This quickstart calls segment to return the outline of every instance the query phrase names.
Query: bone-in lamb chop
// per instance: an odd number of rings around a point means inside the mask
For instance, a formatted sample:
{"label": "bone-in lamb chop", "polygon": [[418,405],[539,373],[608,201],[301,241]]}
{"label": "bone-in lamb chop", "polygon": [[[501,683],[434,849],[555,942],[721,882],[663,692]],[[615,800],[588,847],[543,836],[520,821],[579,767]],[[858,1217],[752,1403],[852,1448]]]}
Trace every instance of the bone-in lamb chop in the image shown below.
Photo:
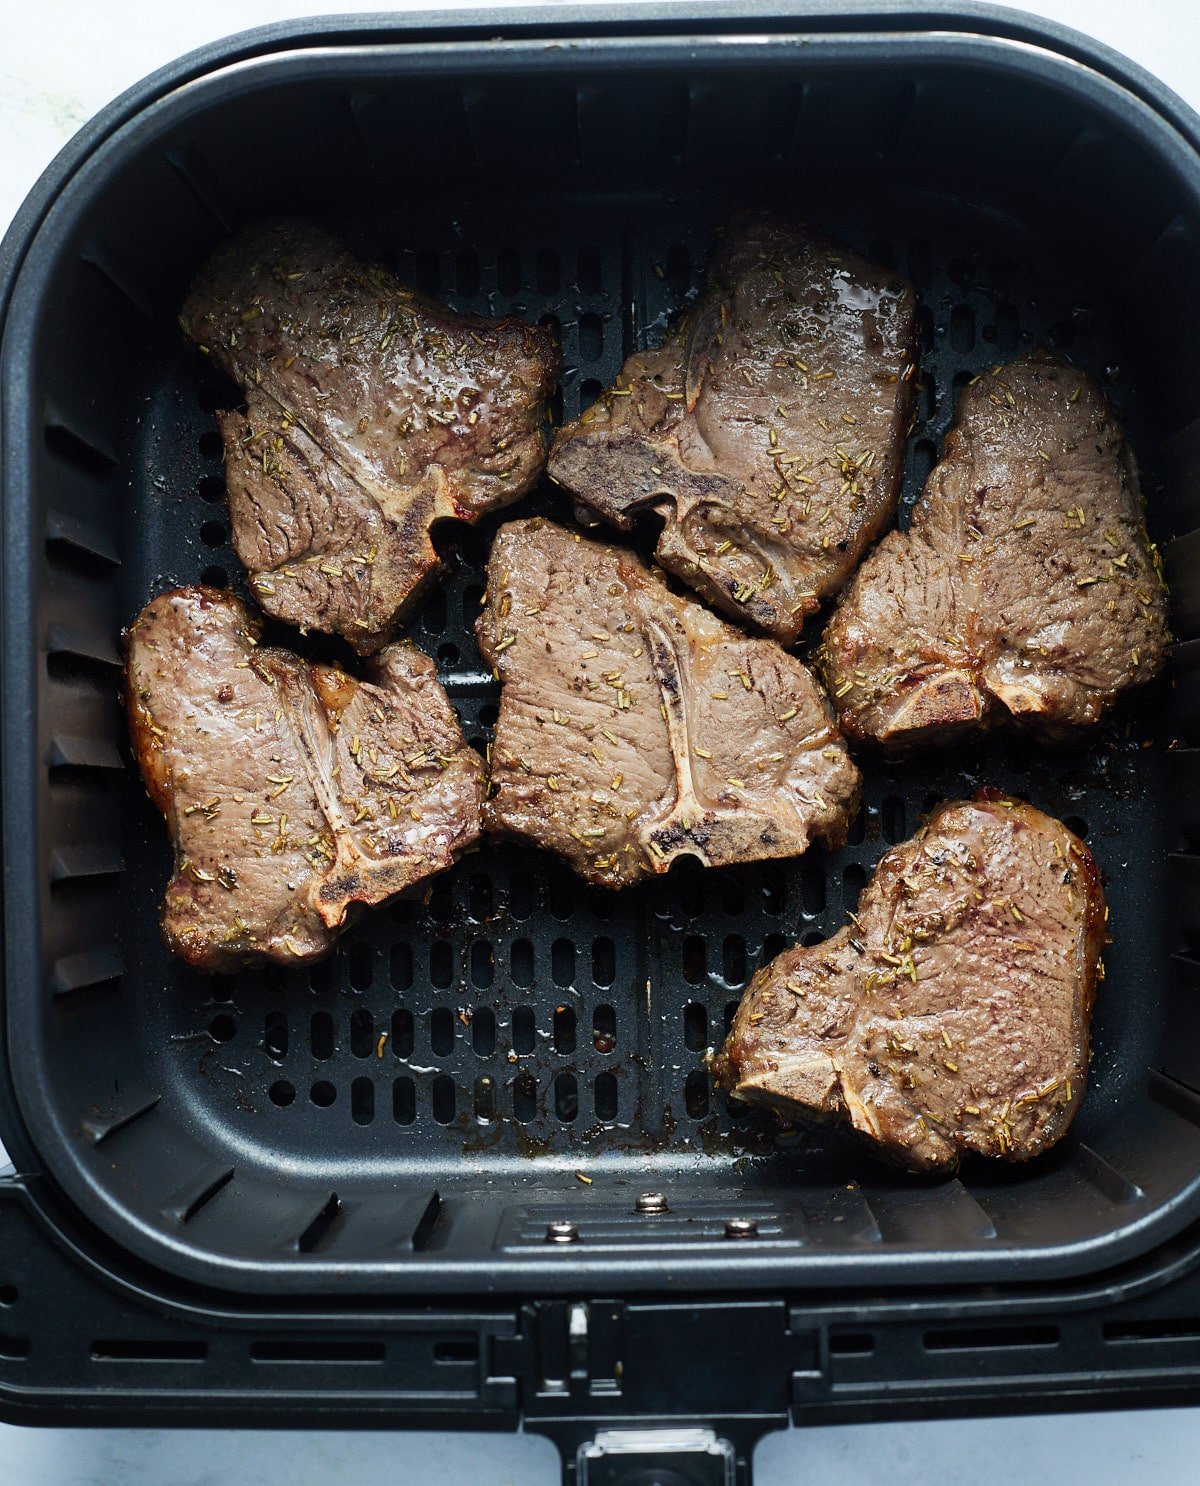
{"label": "bone-in lamb chop", "polygon": [[714,259],[707,291],[661,348],[632,355],[613,386],[580,418],[557,433],[548,466],[551,476],[609,522],[626,531],[648,509],[666,518],[656,552],[658,561],[727,613],[790,644],[822,600],[836,592],[893,512],[898,498],[904,438],[910,423],[916,365],[914,292],[904,280],[804,227],[762,217],[736,223]]}
{"label": "bone-in lamb chop", "polygon": [[1025,803],[983,794],[974,801],[941,805],[916,837],[887,853],[863,893],[854,922],[821,945],[788,949],[757,974],[746,991],[715,1072],[719,1084],[742,1100],[770,1106],[790,1118],[843,1124],[865,1136],[877,1153],[912,1170],[952,1170],[963,1151],[1023,1161],[1060,1139],[1082,1100],[1088,1067],[1089,1022],[1106,917],[1098,870],[1087,847],[1062,824]]}
{"label": "bone-in lamb chop", "polygon": [[360,681],[333,667],[307,663],[286,650],[258,646],[258,623],[239,600],[219,590],[195,586],[160,595],[141,612],[126,635],[126,701],[134,752],[152,799],[165,816],[177,854],[161,917],[170,949],[197,968],[221,972],[268,958],[286,963],[313,960],[329,950],[348,915],[359,905],[375,904],[447,865],[478,836],[483,764],[464,739],[431,660],[408,644],[394,644],[368,664],[368,679]]}
{"label": "bone-in lamb chop", "polygon": [[433,523],[447,516],[469,522],[520,497],[535,482],[544,462],[545,401],[557,374],[560,353],[549,331],[511,318],[497,321],[456,313],[409,290],[384,268],[360,264],[328,233],[304,223],[283,220],[252,228],[217,250],[198,275],[182,311],[182,327],[244,390],[247,410],[219,413],[234,547],[250,574],[251,589],[265,611],[299,627],[340,633],[362,654],[379,649],[440,565],[429,534]]}
{"label": "bone-in lamb chop", "polygon": [[557,525],[534,518],[502,526],[489,557],[485,606],[476,628],[481,651],[504,683],[491,755],[491,793],[485,805],[486,828],[528,838],[562,855],[588,880],[615,888],[667,870],[676,856],[691,855],[710,865],[800,854],[815,837],[840,842],[858,803],[859,775],[832,720],[832,711],[808,668],[770,640],[749,638],[690,599],[681,598],[631,553],[583,538]]}
{"label": "bone-in lamb chop", "polygon": [[1162,663],[1168,638],[1166,594],[1146,531],[1134,465],[1120,427],[1102,392],[1082,370],[1037,351],[983,375],[961,393],[955,422],[905,533],[890,533],[862,565],[828,624],[823,647],[826,677],[847,732],[899,750],[1014,718],[1047,736],[1100,719],[1124,689],[1151,679]]}

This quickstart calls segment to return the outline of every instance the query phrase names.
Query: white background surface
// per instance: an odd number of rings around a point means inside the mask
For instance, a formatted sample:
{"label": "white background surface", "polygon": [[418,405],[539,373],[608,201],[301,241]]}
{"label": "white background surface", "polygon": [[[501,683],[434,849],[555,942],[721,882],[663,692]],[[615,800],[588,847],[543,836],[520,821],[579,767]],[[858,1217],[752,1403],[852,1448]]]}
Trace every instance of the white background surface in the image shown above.
{"label": "white background surface", "polygon": [[[558,1480],[557,1453],[545,1440],[522,1436],[393,1433],[21,1430],[0,1425],[0,1486],[301,1486],[442,1481],[448,1486],[553,1486]],[[1146,1486],[1166,1481],[1187,1485],[1200,1477],[1200,1413],[1183,1409],[1034,1418],[812,1428],[769,1436],[757,1453],[757,1486],[833,1480],[840,1486],[923,1486],[944,1481],[959,1486],[1088,1482],[1088,1486]],[[5,227],[45,165],[83,122],[123,89],[184,51],[242,29],[293,16],[368,11],[370,2],[305,4],[303,0],[77,0],[0,0],[0,229]],[[1200,110],[1200,0],[1031,0],[1027,8],[1090,33],[1153,71]],[[427,8],[397,0],[395,10]]]}

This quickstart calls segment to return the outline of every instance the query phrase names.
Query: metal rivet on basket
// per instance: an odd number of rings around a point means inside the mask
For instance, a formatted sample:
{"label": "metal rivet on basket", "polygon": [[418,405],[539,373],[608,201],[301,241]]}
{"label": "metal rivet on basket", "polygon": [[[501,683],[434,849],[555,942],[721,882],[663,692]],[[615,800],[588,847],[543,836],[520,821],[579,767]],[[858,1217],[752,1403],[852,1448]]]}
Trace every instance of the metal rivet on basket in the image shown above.
{"label": "metal rivet on basket", "polygon": [[578,1228],[574,1223],[563,1221],[553,1221],[547,1225],[545,1241],[549,1243],[564,1244],[578,1242],[580,1237]]}
{"label": "metal rivet on basket", "polygon": [[639,1214],[651,1215],[664,1214],[670,1211],[667,1200],[663,1194],[655,1192],[648,1192],[638,1196],[635,1203],[635,1212]]}
{"label": "metal rivet on basket", "polygon": [[758,1235],[758,1225],[754,1220],[744,1219],[734,1219],[728,1221],[725,1226],[725,1237],[732,1239],[744,1239],[753,1238]]}

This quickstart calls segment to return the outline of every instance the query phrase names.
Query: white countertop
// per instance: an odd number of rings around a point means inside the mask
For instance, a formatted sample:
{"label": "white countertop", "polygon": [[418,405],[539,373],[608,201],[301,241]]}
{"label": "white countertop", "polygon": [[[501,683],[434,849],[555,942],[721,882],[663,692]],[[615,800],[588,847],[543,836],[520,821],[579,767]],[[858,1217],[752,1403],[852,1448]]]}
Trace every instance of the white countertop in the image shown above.
{"label": "white countertop", "polygon": [[[198,1486],[336,1486],[343,1482],[471,1482],[475,1486],[555,1486],[559,1478],[557,1452],[544,1440],[530,1436],[435,1433],[16,1429],[0,1425],[0,1471],[7,1486]],[[1007,1419],[816,1427],[768,1436],[755,1458],[757,1486],[833,1480],[840,1486],[914,1486],[1087,1481],[1088,1486],[1135,1486],[1196,1480],[1200,1450],[1200,1412],[1177,1409]],[[360,12],[382,7],[336,0],[212,0],[188,5],[159,0],[0,0],[0,232],[48,161],[84,121],[129,84],[187,50],[239,30],[294,16]],[[1154,72],[1200,110],[1200,0],[1032,0],[1024,8],[1088,32]],[[393,0],[392,11],[435,7]]]}

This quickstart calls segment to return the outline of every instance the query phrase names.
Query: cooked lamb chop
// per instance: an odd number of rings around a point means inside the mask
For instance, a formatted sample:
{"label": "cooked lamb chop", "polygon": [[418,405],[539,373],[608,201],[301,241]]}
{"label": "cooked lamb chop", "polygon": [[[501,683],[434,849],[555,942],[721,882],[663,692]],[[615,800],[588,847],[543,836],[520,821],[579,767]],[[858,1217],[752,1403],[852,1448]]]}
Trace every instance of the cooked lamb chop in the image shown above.
{"label": "cooked lamb chop", "polygon": [[1083,371],[1037,351],[979,377],[962,392],[954,425],[914,512],[909,532],[890,534],[862,565],[830,621],[823,641],[826,676],[848,733],[900,749],[1014,718],[1049,736],[1099,720],[1125,688],[1150,680],[1162,663],[1168,639],[1166,597],[1156,552],[1146,533],[1134,464],[1118,422],[1099,388]]}
{"label": "cooked lamb chop", "polygon": [[308,961],[328,952],[350,910],[385,899],[442,868],[479,836],[482,762],[465,741],[430,659],[407,644],[392,645],[370,663],[368,680],[360,681],[332,667],[307,663],[285,650],[258,646],[258,623],[240,601],[218,590],[195,586],[160,595],[143,610],[126,634],[126,699],[134,752],[152,799],[164,814],[175,845],[176,863],[163,906],[163,932],[170,949],[198,968],[223,972],[257,960]]}
{"label": "cooked lamb chop", "polygon": [[940,805],[917,836],[886,854],[862,895],[855,922],[821,945],[788,949],[754,977],[742,1001],[723,1052],[713,1063],[718,1083],[742,1100],[771,1106],[790,1118],[839,1122],[867,1137],[878,1154],[914,1170],[952,1170],[962,1151],[1025,1161],[1059,1140],[1082,1100],[1088,1067],[1090,1014],[1107,918],[1098,871],[1088,848],[1060,822],[1025,804],[986,792],[974,801]]}
{"label": "cooked lamb chop", "polygon": [[297,626],[340,633],[361,653],[377,651],[440,565],[429,532],[446,516],[468,521],[516,499],[533,485],[545,458],[542,424],[560,356],[549,330],[512,319],[497,321],[453,312],[406,289],[387,270],[358,263],[331,235],[307,224],[285,221],[255,227],[219,249],[202,269],[182,310],[182,327],[245,391],[246,410],[219,413],[234,547],[249,571],[252,590],[265,611]]}
{"label": "cooked lamb chop", "polygon": [[531,839],[561,854],[588,880],[614,888],[666,870],[682,854],[712,865],[802,853],[814,837],[840,841],[858,804],[859,776],[810,670],[771,641],[748,638],[693,601],[678,597],[631,553],[583,538],[559,526],[533,519],[502,526],[490,555],[484,609],[476,627],[481,650],[504,682],[491,757],[491,794],[485,805],[485,827]]}
{"label": "cooked lamb chop", "polygon": [[666,518],[656,552],[659,562],[728,613],[790,644],[821,600],[837,591],[896,507],[904,440],[910,422],[916,364],[914,292],[906,282],[808,229],[766,218],[738,223],[715,258],[708,290],[663,347],[630,357],[613,387],[554,439],[549,474],[607,520],[626,531],[647,508]]}

